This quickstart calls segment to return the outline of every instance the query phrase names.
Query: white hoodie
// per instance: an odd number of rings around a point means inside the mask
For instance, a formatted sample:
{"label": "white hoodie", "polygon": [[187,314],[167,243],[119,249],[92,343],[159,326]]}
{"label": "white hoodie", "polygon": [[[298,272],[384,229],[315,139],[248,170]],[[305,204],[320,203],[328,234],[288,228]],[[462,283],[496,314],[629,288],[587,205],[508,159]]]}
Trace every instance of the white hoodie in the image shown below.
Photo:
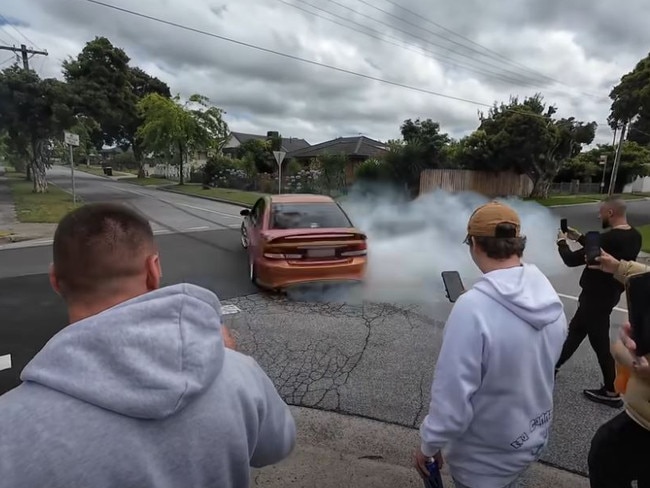
{"label": "white hoodie", "polygon": [[420,429],[423,454],[431,455],[444,448],[453,478],[470,487],[501,488],[512,482],[532,463],[538,459],[547,442],[553,407],[554,369],[567,334],[567,324],[562,303],[549,281],[535,265],[524,265],[487,273],[469,290],[458,299],[446,323],[443,342],[436,366],[432,387],[430,409]]}

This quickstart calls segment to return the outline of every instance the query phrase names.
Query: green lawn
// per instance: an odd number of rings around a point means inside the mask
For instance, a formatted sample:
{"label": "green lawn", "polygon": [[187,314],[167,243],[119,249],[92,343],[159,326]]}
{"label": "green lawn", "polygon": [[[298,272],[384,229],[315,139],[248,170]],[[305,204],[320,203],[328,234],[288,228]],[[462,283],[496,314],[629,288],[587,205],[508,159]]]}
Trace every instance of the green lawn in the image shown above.
{"label": "green lawn", "polygon": [[[545,206],[566,205],[590,203],[598,202],[604,199],[606,195],[594,194],[588,194],[584,195],[561,195],[551,196],[545,199],[530,199]],[[625,200],[635,200],[644,198],[648,195],[642,194],[620,194],[615,196],[617,196]]]}
{"label": "green lawn", "polygon": [[190,195],[199,196],[203,196],[220,199],[239,204],[252,205],[261,197],[266,195],[262,193],[243,191],[231,189],[217,188],[203,189],[202,185],[192,184],[180,186],[174,186],[172,190],[181,192]]}
{"label": "green lawn", "polygon": [[[18,173],[11,173],[7,175],[15,205],[17,219],[21,222],[26,223],[58,223],[61,218],[67,213],[75,208],[75,206],[72,201],[72,195],[51,184],[48,185],[48,192],[39,194],[33,192],[33,183],[25,180],[25,175]],[[79,197],[77,197],[77,204],[79,204]]]}
{"label": "green lawn", "polygon": [[152,186],[173,185],[176,183],[172,180],[161,178],[154,178],[149,177],[145,178],[124,178],[119,180],[120,182],[124,182],[141,186]]}
{"label": "green lawn", "polygon": [[641,233],[643,238],[642,251],[649,253],[650,253],[650,225],[643,225],[645,226],[638,227],[638,229]]}

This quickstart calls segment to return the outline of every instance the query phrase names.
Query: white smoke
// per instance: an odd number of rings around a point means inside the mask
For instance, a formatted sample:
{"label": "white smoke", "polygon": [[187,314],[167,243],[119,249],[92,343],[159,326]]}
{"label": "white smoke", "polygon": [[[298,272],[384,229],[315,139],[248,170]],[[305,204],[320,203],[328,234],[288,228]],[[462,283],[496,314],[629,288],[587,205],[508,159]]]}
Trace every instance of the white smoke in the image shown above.
{"label": "white smoke", "polygon": [[[363,295],[366,300],[396,303],[425,303],[435,300],[445,300],[444,289],[440,276],[442,271],[454,270],[460,273],[466,286],[471,285],[480,275],[470,256],[468,246],[464,244],[468,219],[475,208],[489,201],[486,197],[473,193],[451,193],[439,191],[423,195],[412,201],[401,199],[389,191],[382,190],[381,195],[368,196],[354,190],[340,203],[356,226],[368,235],[369,263]],[[558,218],[548,209],[534,202],[511,199],[498,199],[516,209],[522,221],[522,232],[528,239],[523,261],[535,264],[548,276],[559,274],[565,269],[557,251],[556,240],[559,223]]]}

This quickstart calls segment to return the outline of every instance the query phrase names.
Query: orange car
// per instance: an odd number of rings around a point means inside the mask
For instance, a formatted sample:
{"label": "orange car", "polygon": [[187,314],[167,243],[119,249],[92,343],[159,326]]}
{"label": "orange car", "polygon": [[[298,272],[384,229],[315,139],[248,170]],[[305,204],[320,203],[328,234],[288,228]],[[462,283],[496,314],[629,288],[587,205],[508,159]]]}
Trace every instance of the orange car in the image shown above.
{"label": "orange car", "polygon": [[367,262],[366,235],[354,227],[349,218],[340,206],[330,197],[318,195],[292,194],[281,194],[261,197],[250,210],[245,209],[240,212],[245,217],[241,227],[241,244],[248,251],[250,279],[259,286],[270,289],[281,290],[296,284],[331,282],[362,282]]}

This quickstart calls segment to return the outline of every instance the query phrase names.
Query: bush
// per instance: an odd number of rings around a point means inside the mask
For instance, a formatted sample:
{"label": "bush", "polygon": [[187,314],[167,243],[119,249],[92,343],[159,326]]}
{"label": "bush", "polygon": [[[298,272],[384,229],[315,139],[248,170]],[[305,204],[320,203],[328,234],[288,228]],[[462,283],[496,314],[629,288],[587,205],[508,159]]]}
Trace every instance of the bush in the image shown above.
{"label": "bush", "polygon": [[360,164],[355,171],[355,176],[357,180],[374,181],[378,181],[385,180],[388,172],[385,162],[375,159],[368,159]]}
{"label": "bush", "polygon": [[114,156],[111,161],[106,164],[112,167],[117,170],[132,169],[138,169],[138,165],[135,159],[133,152],[127,151]]}

